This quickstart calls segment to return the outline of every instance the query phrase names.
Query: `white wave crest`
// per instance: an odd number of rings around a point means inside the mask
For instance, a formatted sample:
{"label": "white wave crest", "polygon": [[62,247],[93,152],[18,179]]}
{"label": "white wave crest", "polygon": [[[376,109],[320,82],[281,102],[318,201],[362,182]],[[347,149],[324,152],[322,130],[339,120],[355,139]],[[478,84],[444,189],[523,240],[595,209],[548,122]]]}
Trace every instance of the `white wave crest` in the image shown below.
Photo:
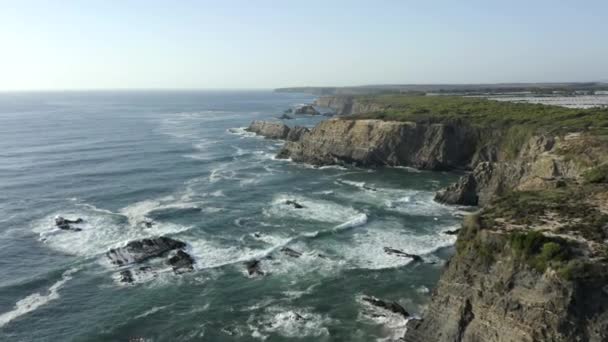
{"label": "white wave crest", "polygon": [[[347,221],[361,213],[351,207],[344,206],[327,200],[318,200],[296,195],[281,194],[275,197],[269,208],[264,209],[264,215],[274,217],[290,217],[310,221],[317,221],[338,223]],[[288,204],[288,201],[295,201],[303,207],[301,208],[296,208],[292,205]]]}
{"label": "white wave crest", "polygon": [[320,337],[329,336],[329,332],[327,325],[332,323],[334,320],[324,315],[313,312],[307,308],[290,309],[279,307],[269,307],[260,319],[256,320],[255,324],[249,324],[252,331],[252,337],[264,340],[271,334],[277,334],[281,336],[289,338]]}
{"label": "white wave crest", "polygon": [[0,328],[11,321],[30,312],[34,311],[40,307],[60,297],[59,292],[63,285],[71,279],[73,274],[79,270],[74,268],[64,272],[61,279],[51,286],[48,290],[46,294],[36,293],[30,295],[18,301],[13,310],[0,314]]}

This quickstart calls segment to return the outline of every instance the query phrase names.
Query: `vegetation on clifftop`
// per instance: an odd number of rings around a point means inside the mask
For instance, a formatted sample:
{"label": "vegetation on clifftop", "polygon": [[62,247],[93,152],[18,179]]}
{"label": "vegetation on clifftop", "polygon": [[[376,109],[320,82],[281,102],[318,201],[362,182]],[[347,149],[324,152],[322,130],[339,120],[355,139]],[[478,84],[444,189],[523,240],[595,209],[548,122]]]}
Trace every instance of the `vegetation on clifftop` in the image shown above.
{"label": "vegetation on clifftop", "polygon": [[507,126],[524,125],[528,131],[541,128],[548,131],[594,130],[608,131],[608,108],[575,109],[541,104],[502,102],[482,98],[450,96],[417,96],[380,95],[376,96],[360,96],[355,99],[362,103],[377,103],[387,109],[378,112],[353,115],[346,119],[374,119],[423,122],[447,122],[464,120],[473,124],[499,128]]}
{"label": "vegetation on clifftop", "polygon": [[[608,223],[608,214],[599,210],[595,204],[588,200],[597,194],[605,193],[606,189],[605,185],[589,185],[581,186],[573,185],[569,187],[539,191],[515,191],[497,199],[478,214],[466,218],[457,243],[458,254],[471,256],[488,266],[496,260],[504,258],[498,256],[504,252],[511,256],[516,263],[527,266],[542,273],[551,267],[559,277],[570,280],[590,277],[599,269],[608,267],[604,262],[593,262],[589,259],[608,260],[608,247],[604,244],[608,236],[605,228]],[[586,248],[592,248],[586,252],[580,252]]]}

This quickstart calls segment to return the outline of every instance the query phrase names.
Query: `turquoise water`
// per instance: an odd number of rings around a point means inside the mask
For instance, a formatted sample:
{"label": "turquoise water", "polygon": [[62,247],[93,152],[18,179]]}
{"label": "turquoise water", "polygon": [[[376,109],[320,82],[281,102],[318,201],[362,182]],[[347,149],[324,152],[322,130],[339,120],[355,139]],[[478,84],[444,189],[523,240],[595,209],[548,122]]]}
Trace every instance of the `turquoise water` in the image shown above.
{"label": "turquoise water", "polygon": [[[288,107],[312,101],[307,95],[236,91],[232,92],[128,92],[0,93],[0,274],[0,341],[255,341],[259,340],[352,341],[390,340],[403,334],[404,320],[365,305],[360,298],[365,294],[398,301],[413,314],[421,313],[455,238],[440,232],[458,226],[457,209],[432,202],[433,191],[455,179],[453,175],[400,168],[372,169],[327,167],[317,168],[272,158],[282,143],[253,136],[242,130],[254,119],[271,119]],[[139,275],[133,285],[118,282],[117,268],[106,261],[104,252],[132,240],[152,236],[169,236],[186,242],[196,261],[195,272],[177,275],[170,271]],[[54,215],[84,219],[80,232],[57,230],[52,223]],[[422,255],[429,263],[411,263],[411,259],[384,254],[384,246]],[[265,276],[249,277],[243,262],[261,258]],[[312,126],[323,117],[301,117],[287,124]],[[279,251],[285,246],[304,254],[295,259]],[[289,198],[305,206],[301,210],[285,204]],[[149,229],[143,222],[154,222]]]}

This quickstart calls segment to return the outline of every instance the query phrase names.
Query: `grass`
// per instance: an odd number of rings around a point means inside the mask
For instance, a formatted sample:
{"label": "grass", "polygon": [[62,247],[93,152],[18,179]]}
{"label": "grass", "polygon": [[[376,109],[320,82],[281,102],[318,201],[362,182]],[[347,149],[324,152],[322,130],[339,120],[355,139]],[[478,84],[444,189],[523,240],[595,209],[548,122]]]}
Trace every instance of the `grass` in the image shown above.
{"label": "grass", "polygon": [[524,127],[554,131],[595,130],[608,134],[608,109],[595,108],[589,109],[574,109],[550,105],[508,102],[502,102],[480,98],[449,96],[422,96],[379,95],[375,96],[358,96],[356,101],[377,103],[387,108],[379,112],[360,114],[348,117],[358,119],[369,118],[402,121],[429,122],[433,123],[466,121],[472,124],[502,128],[520,125]]}
{"label": "grass", "polygon": [[551,213],[557,215],[557,219],[562,225],[556,232],[563,233],[575,232],[587,239],[601,243],[608,237],[603,227],[608,221],[608,215],[600,211],[596,208],[586,203],[586,199],[596,191],[603,191],[602,185],[590,185],[581,187],[568,187],[538,191],[516,191],[508,193],[495,200],[485,211],[483,216],[484,226],[493,226],[497,218],[505,219],[514,224],[532,227],[543,223],[543,216]]}

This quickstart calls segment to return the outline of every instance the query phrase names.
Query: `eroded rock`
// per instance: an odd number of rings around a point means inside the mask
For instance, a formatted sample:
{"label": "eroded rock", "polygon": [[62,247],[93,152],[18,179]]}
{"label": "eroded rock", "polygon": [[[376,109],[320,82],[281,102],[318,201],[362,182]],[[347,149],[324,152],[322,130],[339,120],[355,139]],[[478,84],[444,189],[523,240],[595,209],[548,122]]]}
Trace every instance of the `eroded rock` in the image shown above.
{"label": "eroded rock", "polygon": [[296,209],[302,209],[306,207],[294,200],[286,200],[285,203],[287,205],[292,206]]}
{"label": "eroded rock", "polygon": [[296,114],[315,115],[319,115],[320,113],[311,105],[304,105],[306,106],[302,106],[296,109],[294,113]]}
{"label": "eroded rock", "polygon": [[290,128],[284,124],[279,122],[259,121],[253,121],[250,125],[246,130],[255,133],[268,139],[278,139],[282,140],[286,139],[289,133]]}
{"label": "eroded rock", "polygon": [[189,272],[194,270],[194,259],[187,253],[180,249],[175,255],[168,259],[168,264],[171,265],[175,273],[182,273]]}
{"label": "eroded rock", "polygon": [[186,247],[184,242],[166,237],[156,237],[132,241],[123,247],[110,249],[106,254],[109,260],[114,264],[120,266],[135,263],[139,263],[151,258],[158,257],[172,250],[179,249]]}
{"label": "eroded rock", "polygon": [[291,257],[298,258],[302,256],[302,253],[294,250],[288,247],[283,247],[280,251],[287,255]]}
{"label": "eroded rock", "polygon": [[373,297],[363,297],[362,300],[372,305],[389,311],[400,315],[404,317],[404,318],[408,318],[410,315],[402,306],[395,301],[386,301]]}
{"label": "eroded rock", "polygon": [[418,255],[412,254],[404,252],[400,250],[389,247],[384,247],[384,252],[390,255],[395,255],[395,256],[412,258],[414,262],[421,262],[424,260]]}
{"label": "eroded rock", "polygon": [[246,268],[249,276],[262,276],[265,274],[261,269],[261,261],[259,260],[254,259],[246,262],[245,263]]}

